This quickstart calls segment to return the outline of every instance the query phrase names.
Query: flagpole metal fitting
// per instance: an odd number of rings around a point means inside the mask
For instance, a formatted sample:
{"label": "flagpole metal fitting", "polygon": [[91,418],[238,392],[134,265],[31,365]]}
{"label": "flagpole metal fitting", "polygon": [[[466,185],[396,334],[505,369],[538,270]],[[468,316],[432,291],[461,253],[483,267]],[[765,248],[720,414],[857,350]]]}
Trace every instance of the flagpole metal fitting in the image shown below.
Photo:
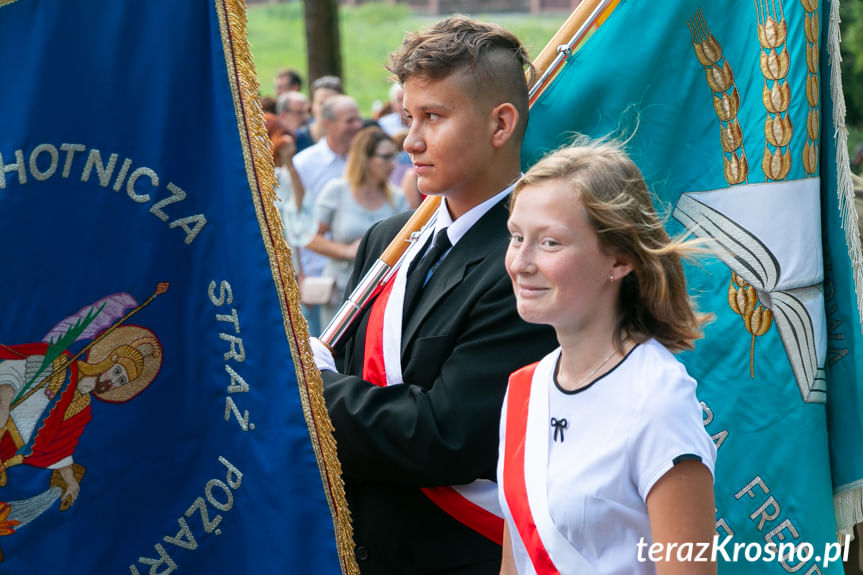
{"label": "flagpole metal fitting", "polygon": [[323,342],[331,349],[339,342],[362,309],[375,294],[379,286],[388,275],[391,270],[384,262],[377,260],[368,273],[364,275],[360,283],[341,307],[319,338]]}
{"label": "flagpole metal fitting", "polygon": [[[573,50],[587,35],[602,14],[611,4],[614,0],[599,0],[593,7],[593,9],[589,15],[581,21],[579,27],[571,37],[568,43],[558,46],[557,50],[557,54],[554,60],[540,77],[529,90],[529,102],[532,104],[566,60],[573,54]],[[577,12],[582,5],[589,6],[583,2],[576,10]]]}

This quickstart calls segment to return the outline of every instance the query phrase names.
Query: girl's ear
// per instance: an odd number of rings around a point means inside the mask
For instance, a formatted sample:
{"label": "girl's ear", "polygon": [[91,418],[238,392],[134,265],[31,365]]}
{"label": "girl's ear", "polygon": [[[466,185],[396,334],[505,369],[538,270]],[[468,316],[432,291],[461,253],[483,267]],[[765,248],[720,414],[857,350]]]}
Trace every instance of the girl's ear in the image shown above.
{"label": "girl's ear", "polygon": [[627,275],[633,271],[633,267],[628,259],[620,255],[615,255],[613,258],[612,270],[610,274],[614,277],[614,281],[622,280]]}

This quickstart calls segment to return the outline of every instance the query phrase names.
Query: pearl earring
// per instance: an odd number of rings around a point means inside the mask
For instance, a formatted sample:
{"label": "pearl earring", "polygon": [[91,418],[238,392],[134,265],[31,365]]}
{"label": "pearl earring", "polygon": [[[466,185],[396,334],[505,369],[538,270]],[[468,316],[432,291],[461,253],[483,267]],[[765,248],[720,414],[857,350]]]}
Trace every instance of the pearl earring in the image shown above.
{"label": "pearl earring", "polygon": [[614,276],[612,275],[607,276],[609,277],[609,281],[614,282],[615,280]]}

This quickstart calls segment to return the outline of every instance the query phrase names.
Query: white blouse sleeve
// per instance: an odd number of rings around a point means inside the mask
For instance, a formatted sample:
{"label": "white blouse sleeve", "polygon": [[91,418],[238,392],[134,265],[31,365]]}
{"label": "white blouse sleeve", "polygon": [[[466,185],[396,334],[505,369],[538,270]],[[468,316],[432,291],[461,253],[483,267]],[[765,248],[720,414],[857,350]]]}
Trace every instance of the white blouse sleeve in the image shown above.
{"label": "white blouse sleeve", "polygon": [[647,394],[627,450],[633,480],[641,497],[645,501],[653,485],[678,462],[688,459],[698,459],[713,473],[716,454],[715,446],[703,426],[702,409],[695,395],[696,383],[687,373],[683,365],[678,363],[660,371]]}

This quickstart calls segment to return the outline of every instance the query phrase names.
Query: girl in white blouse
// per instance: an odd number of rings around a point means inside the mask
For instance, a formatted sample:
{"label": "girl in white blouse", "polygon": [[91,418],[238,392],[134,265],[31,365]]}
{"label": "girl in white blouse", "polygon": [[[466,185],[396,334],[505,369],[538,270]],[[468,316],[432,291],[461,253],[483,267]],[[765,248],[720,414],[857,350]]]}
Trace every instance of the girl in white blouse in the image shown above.
{"label": "girl in white blouse", "polygon": [[717,572],[714,563],[678,560],[680,546],[693,547],[693,559],[702,545],[712,541],[714,530],[713,467],[716,449],[704,429],[694,381],[671,353],[692,347],[706,318],[692,310],[680,257],[701,250],[691,242],[670,239],[656,215],[642,174],[617,144],[585,141],[547,156],[528,171],[513,193],[509,225],[511,240],[505,260],[523,320],[554,326],[560,347],[544,359],[513,374],[503,407],[498,479],[506,523],[502,573],[675,574],[699,575]]}

